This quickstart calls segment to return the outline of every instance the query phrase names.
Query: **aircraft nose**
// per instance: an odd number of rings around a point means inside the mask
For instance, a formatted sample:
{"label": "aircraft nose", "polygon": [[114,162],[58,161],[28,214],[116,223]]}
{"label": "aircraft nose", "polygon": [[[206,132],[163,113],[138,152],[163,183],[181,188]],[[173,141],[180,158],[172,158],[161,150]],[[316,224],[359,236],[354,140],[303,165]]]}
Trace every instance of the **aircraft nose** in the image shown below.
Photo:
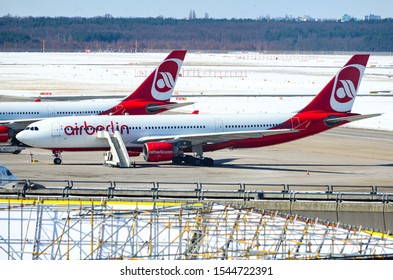
{"label": "aircraft nose", "polygon": [[16,136],[16,139],[24,144],[31,146],[32,146],[31,143],[31,137],[29,135],[28,131],[22,130],[24,131],[19,132]]}

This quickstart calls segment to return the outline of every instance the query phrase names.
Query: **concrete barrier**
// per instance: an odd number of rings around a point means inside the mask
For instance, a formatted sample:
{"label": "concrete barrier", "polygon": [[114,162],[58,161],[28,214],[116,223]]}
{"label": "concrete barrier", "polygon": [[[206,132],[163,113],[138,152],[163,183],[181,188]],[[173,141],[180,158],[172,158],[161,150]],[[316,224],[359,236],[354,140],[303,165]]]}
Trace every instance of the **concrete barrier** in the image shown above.
{"label": "concrete barrier", "polygon": [[344,224],[360,226],[378,231],[388,231],[393,232],[393,204],[377,202],[341,202],[307,201],[250,201],[245,204],[250,207],[273,211],[286,212],[294,215],[298,214],[298,215],[321,219]]}

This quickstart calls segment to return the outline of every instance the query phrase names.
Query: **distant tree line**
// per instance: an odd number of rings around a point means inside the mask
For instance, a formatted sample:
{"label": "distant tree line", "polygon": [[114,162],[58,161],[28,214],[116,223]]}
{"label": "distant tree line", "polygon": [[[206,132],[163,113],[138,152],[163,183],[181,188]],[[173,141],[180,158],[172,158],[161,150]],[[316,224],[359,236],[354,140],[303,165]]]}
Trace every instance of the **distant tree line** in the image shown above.
{"label": "distant tree line", "polygon": [[157,18],[114,18],[109,16],[89,18],[45,17],[0,17],[0,51],[75,51],[79,52],[84,50],[126,52],[154,50],[166,50],[179,48],[191,50],[231,51],[329,51],[393,52],[393,19],[374,21],[352,21],[348,22],[330,21],[311,21],[303,22],[292,20],[282,20],[220,19],[213,19],[206,17],[198,20],[191,11],[189,19]]}

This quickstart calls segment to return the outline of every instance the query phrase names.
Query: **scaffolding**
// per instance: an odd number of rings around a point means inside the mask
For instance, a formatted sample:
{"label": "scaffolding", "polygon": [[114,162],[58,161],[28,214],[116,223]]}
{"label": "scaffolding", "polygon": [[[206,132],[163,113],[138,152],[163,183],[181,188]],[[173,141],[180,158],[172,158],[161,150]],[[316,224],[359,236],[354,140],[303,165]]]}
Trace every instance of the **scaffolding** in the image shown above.
{"label": "scaffolding", "polygon": [[235,204],[155,202],[142,202],[94,200],[77,200],[57,199],[49,200],[1,199],[0,204],[0,260],[64,260],[133,259],[156,260],[182,260],[197,259],[250,260],[261,259],[265,260],[282,259],[383,258],[393,256],[393,236],[388,233],[381,233],[364,230],[360,227],[343,225],[326,221],[251,208]]}

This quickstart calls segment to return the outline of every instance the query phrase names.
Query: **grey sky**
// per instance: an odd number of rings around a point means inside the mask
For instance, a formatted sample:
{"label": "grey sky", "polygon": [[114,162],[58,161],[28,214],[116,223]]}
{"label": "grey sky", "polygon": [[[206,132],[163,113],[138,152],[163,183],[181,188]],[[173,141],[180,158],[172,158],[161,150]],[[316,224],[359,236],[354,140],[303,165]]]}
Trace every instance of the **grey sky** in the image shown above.
{"label": "grey sky", "polygon": [[0,0],[0,17],[9,14],[13,16],[45,16],[56,17],[61,16],[72,17],[76,16],[87,17],[102,16],[106,14],[110,14],[115,17],[155,17],[159,16],[177,18],[186,18],[192,8],[196,13],[197,17],[203,17],[205,13],[214,18],[250,18],[255,19],[261,16],[271,15],[269,17],[283,17],[287,15],[295,17],[307,15],[317,18],[333,18],[337,19],[341,18],[343,14],[348,14],[355,17],[363,19],[365,15],[374,14],[379,15],[383,18],[393,17],[393,0],[331,0],[327,1],[305,0],[278,0],[274,1],[270,0],[200,0],[196,1],[178,0],[168,0],[164,1],[154,0],[73,0],[62,1],[54,0]]}

